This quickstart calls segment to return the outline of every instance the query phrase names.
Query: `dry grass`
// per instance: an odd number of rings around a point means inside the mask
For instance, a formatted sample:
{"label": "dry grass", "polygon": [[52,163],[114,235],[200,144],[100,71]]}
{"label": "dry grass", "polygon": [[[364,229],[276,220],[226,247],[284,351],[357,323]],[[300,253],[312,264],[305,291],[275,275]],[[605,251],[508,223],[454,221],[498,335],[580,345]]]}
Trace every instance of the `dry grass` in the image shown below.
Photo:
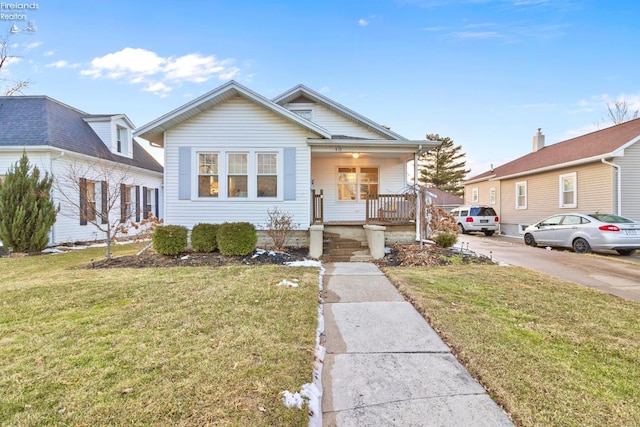
{"label": "dry grass", "polygon": [[387,275],[430,321],[476,378],[482,382],[491,394],[511,415],[519,426],[640,426],[640,304],[519,268],[490,265],[457,266],[422,268],[387,268]]}
{"label": "dry grass", "polygon": [[[317,315],[318,269],[275,266],[229,266],[217,268],[102,269],[96,270],[82,268],[91,258],[100,259],[105,249],[91,249],[75,253],[0,260],[3,277],[0,292],[0,424],[21,426],[54,425],[76,426],[97,425],[307,425],[307,411],[286,408],[281,401],[282,390],[298,391],[303,383],[310,382]],[[300,288],[276,287],[277,283],[284,279],[299,279]],[[134,253],[140,246],[131,245],[116,248],[116,254]]]}

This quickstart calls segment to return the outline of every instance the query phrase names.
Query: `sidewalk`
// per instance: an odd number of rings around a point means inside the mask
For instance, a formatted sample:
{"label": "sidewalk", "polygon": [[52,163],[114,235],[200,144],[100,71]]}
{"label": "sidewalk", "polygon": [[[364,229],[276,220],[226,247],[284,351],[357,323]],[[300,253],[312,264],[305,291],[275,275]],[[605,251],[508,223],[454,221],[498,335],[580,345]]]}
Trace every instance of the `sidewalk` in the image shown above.
{"label": "sidewalk", "polygon": [[451,353],[449,349],[410,303],[406,302],[395,288],[375,265],[370,263],[330,263],[325,265],[324,288],[324,329],[326,353],[323,371],[323,426],[514,426],[507,416]]}

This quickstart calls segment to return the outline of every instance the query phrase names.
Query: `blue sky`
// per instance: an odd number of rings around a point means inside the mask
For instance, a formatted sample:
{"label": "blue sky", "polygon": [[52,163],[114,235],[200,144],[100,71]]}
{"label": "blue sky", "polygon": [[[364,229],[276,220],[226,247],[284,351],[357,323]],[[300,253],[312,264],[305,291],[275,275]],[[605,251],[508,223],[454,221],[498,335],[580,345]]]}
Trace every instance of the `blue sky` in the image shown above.
{"label": "blue sky", "polygon": [[[473,175],[528,153],[536,130],[541,127],[548,145],[592,131],[607,118],[606,103],[623,97],[633,110],[640,108],[640,82],[639,27],[640,3],[631,0],[614,2],[570,0],[493,0],[247,1],[77,0],[26,2],[8,1],[0,3],[0,32],[9,40],[10,54],[15,56],[0,75],[4,79],[28,79],[32,82],[25,95],[46,95],[92,114],[125,113],[138,127],[233,78],[263,96],[274,97],[297,84],[301,83],[411,139],[423,139],[428,132],[450,137],[465,150]],[[38,5],[36,10],[9,8],[16,5]],[[13,24],[20,32],[10,34]],[[36,31],[25,31],[32,24]]]}

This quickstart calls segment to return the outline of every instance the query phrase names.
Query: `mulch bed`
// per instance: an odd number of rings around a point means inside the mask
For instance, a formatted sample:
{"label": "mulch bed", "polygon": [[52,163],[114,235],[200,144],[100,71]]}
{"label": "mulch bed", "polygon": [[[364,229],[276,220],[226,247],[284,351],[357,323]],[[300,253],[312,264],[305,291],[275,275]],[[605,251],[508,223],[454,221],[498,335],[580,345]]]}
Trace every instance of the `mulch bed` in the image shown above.
{"label": "mulch bed", "polygon": [[[150,249],[138,255],[116,257],[108,261],[106,260],[92,262],[89,268],[145,268],[168,267],[216,267],[228,265],[260,265],[271,264],[282,265],[289,262],[310,259],[308,255],[308,248],[304,247],[288,248],[286,252],[267,251],[259,249],[253,253],[246,256],[225,256],[218,252],[210,253],[185,252],[175,256],[166,256],[157,254]],[[472,253],[465,253],[451,248],[447,249],[425,244],[421,249],[419,245],[394,245],[390,247],[390,252],[383,259],[371,261],[381,267],[404,266],[436,266],[456,263],[491,263],[487,257],[479,257]]]}

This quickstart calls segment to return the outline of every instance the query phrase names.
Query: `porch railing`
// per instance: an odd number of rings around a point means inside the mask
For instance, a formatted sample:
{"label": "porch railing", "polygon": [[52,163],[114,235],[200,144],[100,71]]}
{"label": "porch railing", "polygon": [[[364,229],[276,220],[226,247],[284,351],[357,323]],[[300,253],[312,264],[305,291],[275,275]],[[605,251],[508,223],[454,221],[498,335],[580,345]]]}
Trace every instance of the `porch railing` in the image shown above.
{"label": "porch railing", "polygon": [[368,195],[366,202],[366,222],[397,223],[405,223],[414,222],[416,218],[416,203],[417,201],[416,194],[409,193],[405,194],[388,194]]}
{"label": "porch railing", "polygon": [[314,190],[312,190],[312,224],[321,224],[324,222],[323,215],[323,189],[318,193]]}

